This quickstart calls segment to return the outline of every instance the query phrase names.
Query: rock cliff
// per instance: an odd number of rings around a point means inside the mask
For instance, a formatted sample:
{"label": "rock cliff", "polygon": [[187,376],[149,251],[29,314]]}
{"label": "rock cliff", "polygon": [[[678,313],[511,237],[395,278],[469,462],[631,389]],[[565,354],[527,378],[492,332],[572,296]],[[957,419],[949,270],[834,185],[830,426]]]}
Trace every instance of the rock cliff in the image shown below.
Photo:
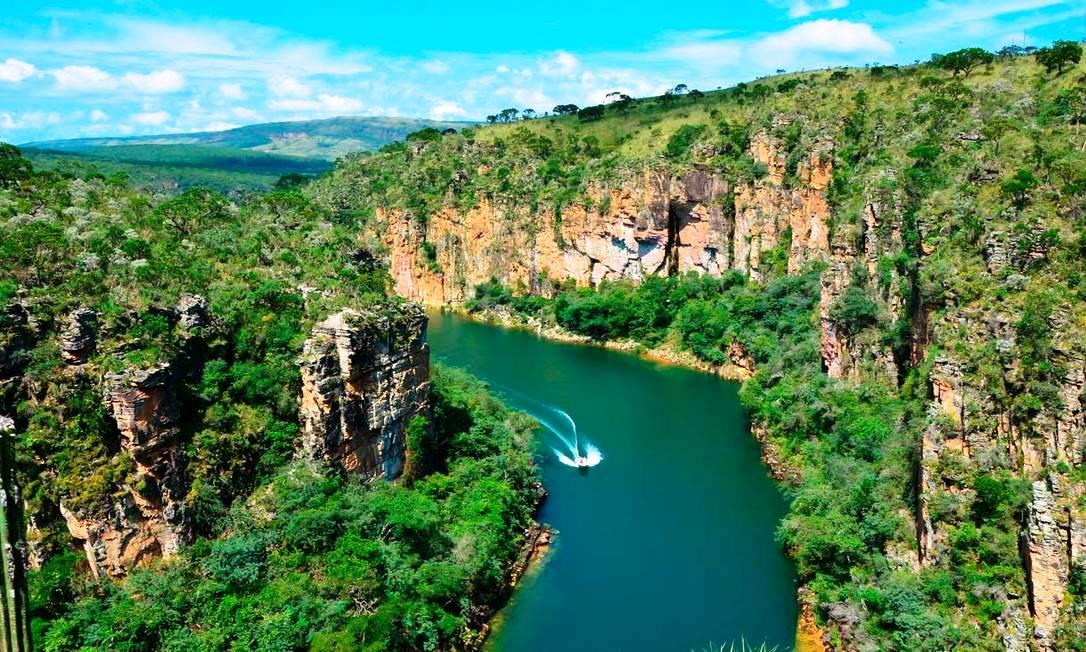
{"label": "rock cliff", "polygon": [[70,314],[65,327],[60,336],[60,345],[62,357],[65,363],[72,365],[77,365],[85,363],[95,350],[97,332],[97,313],[87,308],[80,308]]}
{"label": "rock cliff", "polygon": [[661,167],[629,171],[618,181],[590,186],[586,202],[530,215],[525,207],[496,205],[484,199],[466,212],[449,207],[437,212],[423,226],[401,210],[378,210],[378,217],[388,226],[383,233],[397,294],[428,304],[461,303],[473,297],[474,286],[494,278],[547,295],[557,283],[570,280],[587,287],[605,280],[624,279],[637,282],[650,275],[679,274],[692,271],[716,276],[733,269],[763,280],[768,251],[787,244],[787,268],[796,271],[812,260],[826,259],[829,252],[829,208],[825,194],[832,175],[832,144],[822,143],[800,162],[794,183],[785,178],[785,156],[780,141],[762,131],[751,140],[750,155],[769,172],[760,180],[740,183],[698,166],[680,173]]}
{"label": "rock cliff", "polygon": [[369,478],[395,478],[402,472],[406,457],[405,429],[411,417],[429,412],[429,348],[426,342],[426,316],[418,306],[408,304],[397,308],[345,310],[316,325],[304,346],[301,363],[302,391],[300,414],[302,425],[302,454],[308,458],[322,461],[342,470]]}
{"label": "rock cliff", "polygon": [[[174,358],[149,368],[134,367],[104,375],[103,400],[114,428],[119,449],[111,453],[131,459],[133,472],[112,493],[106,504],[75,507],[62,500],[59,508],[71,536],[83,547],[94,576],[117,576],[159,557],[172,555],[193,537],[193,527],[185,500],[191,483],[181,439],[183,418],[187,408],[178,396],[184,379],[196,377],[202,364],[200,330],[210,327],[212,319],[206,298],[194,295],[183,295],[176,306],[160,311],[179,326],[182,344]],[[93,312],[82,308],[72,313],[59,337],[63,357],[69,365],[85,365],[96,348],[97,317]]]}
{"label": "rock cliff", "polygon": [[165,363],[153,368],[132,370],[107,376],[105,402],[119,432],[121,451],[131,457],[135,468],[134,474],[104,509],[72,510],[62,501],[60,508],[71,534],[84,547],[92,572],[96,575],[122,576],[129,569],[158,557],[172,555],[192,537],[191,523],[183,500],[188,490],[185,457],[178,441],[181,408],[177,395],[178,373],[172,364]]}
{"label": "rock cliff", "polygon": [[[1039,650],[1055,650],[1053,635],[1059,623],[1073,565],[1086,562],[1086,511],[1082,507],[1082,487],[1071,478],[1082,465],[1086,428],[1083,411],[1084,358],[1077,344],[1061,339],[1059,313],[1050,324],[1056,334],[1052,356],[1053,368],[1060,370],[1057,388],[1058,402],[1045,406],[1027,423],[1017,423],[1010,400],[1023,390],[1016,331],[1009,317],[994,311],[961,310],[951,314],[937,330],[936,339],[952,340],[947,328],[966,336],[966,350],[991,351],[991,360],[962,358],[953,351],[943,351],[933,360],[931,419],[922,439],[918,503],[918,530],[921,564],[932,565],[948,552],[947,534],[938,519],[933,517],[931,506],[941,499],[969,500],[972,489],[955,481],[961,467],[982,471],[1009,467],[1018,476],[1032,480],[1027,516],[1023,525],[1022,563],[1026,572],[1028,609],[1034,620],[1034,642]],[[1013,612],[1014,600],[1007,605]]]}

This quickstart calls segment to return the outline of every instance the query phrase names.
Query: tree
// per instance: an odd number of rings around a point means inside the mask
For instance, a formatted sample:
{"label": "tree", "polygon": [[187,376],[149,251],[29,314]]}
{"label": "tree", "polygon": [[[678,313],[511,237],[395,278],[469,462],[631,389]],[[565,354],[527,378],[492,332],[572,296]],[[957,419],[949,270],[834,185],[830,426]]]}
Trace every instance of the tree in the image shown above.
{"label": "tree", "polygon": [[997,56],[1001,59],[1008,59],[1021,56],[1025,53],[1024,47],[1020,46],[1011,44],[1013,45],[1008,45],[1002,48],[997,52]]}
{"label": "tree", "polygon": [[634,101],[630,95],[620,92],[612,92],[605,97],[609,104],[607,105],[620,112],[624,112],[630,108]]}
{"label": "tree", "polygon": [[1038,50],[1035,55],[1037,62],[1044,66],[1047,72],[1057,71],[1057,74],[1062,74],[1064,67],[1071,65],[1076,65],[1081,61],[1083,50],[1082,46],[1074,41],[1066,40],[1055,41],[1051,46]]}
{"label": "tree", "polygon": [[490,124],[494,124],[498,121],[496,120],[498,119],[496,115],[490,115],[486,116],[486,121]]}
{"label": "tree", "polygon": [[1039,185],[1039,181],[1033,173],[1028,168],[1021,168],[1012,176],[1004,181],[1001,185],[1001,189],[1004,195],[1009,197],[1015,207],[1019,209],[1023,208],[1028,201],[1033,190]]}
{"label": "tree", "polygon": [[292,190],[302,187],[310,181],[312,177],[297,173],[290,173],[285,175],[281,175],[274,185],[274,190]]}
{"label": "tree", "polygon": [[682,95],[686,94],[688,90],[688,86],[684,83],[680,83],[672,89],[672,93],[676,95]]}
{"label": "tree", "polygon": [[1001,141],[1004,135],[1018,128],[1018,123],[1010,118],[1000,115],[989,118],[981,129],[981,134],[992,142],[994,156],[998,157]]}
{"label": "tree", "polygon": [[204,189],[192,189],[157,206],[156,212],[163,222],[172,227],[186,237],[198,231],[203,227],[222,220],[230,212],[230,202],[218,193]]}
{"label": "tree", "polygon": [[935,55],[932,62],[943,69],[951,71],[954,76],[961,74],[967,76],[978,66],[991,64],[995,57],[992,53],[980,48],[973,47],[959,50],[943,55]]}
{"label": "tree", "polygon": [[578,117],[583,121],[590,121],[599,119],[603,117],[606,108],[602,105],[597,105],[595,106],[587,107],[579,110],[577,113]]}
{"label": "tree", "polygon": [[499,112],[497,119],[500,122],[507,123],[514,122],[517,118],[519,114],[519,110],[515,108],[506,108]]}
{"label": "tree", "polygon": [[10,652],[30,652],[31,646],[29,622],[27,572],[25,556],[26,543],[25,536],[26,529],[22,501],[17,499],[20,493],[16,483],[15,443],[14,422],[9,418],[0,416],[0,481],[3,487],[5,499],[0,507],[0,536],[2,540],[0,547],[0,564],[2,572],[3,593],[0,597],[4,616],[2,620],[2,638],[4,649]]}
{"label": "tree", "polygon": [[672,159],[679,159],[685,157],[689,152],[691,146],[696,140],[706,129],[706,125],[688,125],[681,126],[669,140],[666,147],[666,155]]}
{"label": "tree", "polygon": [[536,118],[536,111],[531,108],[525,108],[521,113],[521,118],[524,120],[530,120]]}
{"label": "tree", "polygon": [[0,187],[11,188],[30,178],[32,171],[32,164],[23,157],[21,151],[15,146],[0,142]]}
{"label": "tree", "polygon": [[422,129],[407,135],[406,140],[413,142],[427,142],[440,141],[442,137],[441,132],[432,127],[426,127]]}
{"label": "tree", "polygon": [[870,299],[865,291],[857,285],[850,285],[831,307],[830,316],[851,334],[856,334],[865,328],[876,325],[879,320],[879,309],[876,303]]}
{"label": "tree", "polygon": [[579,111],[579,107],[574,104],[562,104],[555,106],[552,110],[552,112],[557,115],[571,115],[576,113]]}

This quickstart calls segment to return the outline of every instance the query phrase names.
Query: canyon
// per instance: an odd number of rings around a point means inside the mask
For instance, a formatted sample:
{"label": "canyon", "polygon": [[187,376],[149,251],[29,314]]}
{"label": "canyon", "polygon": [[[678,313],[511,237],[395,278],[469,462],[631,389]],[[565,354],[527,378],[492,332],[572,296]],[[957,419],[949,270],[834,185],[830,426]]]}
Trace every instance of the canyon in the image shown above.
{"label": "canyon", "polygon": [[[507,286],[550,297],[569,282],[586,288],[617,279],[637,283],[651,275],[667,276],[693,272],[718,276],[734,270],[759,283],[775,271],[796,274],[812,263],[822,265],[819,316],[822,365],[829,378],[848,384],[870,379],[895,387],[934,350],[929,423],[920,446],[914,516],[916,551],[887,550],[887,555],[913,571],[932,566],[946,554],[945,528],[930,507],[934,501],[972,491],[944,474],[943,468],[958,463],[983,471],[995,458],[1009,459],[1015,474],[1031,483],[1032,491],[1022,529],[1022,564],[1028,580],[1024,596],[1007,590],[994,597],[1005,605],[999,626],[1006,650],[1051,649],[1072,567],[1086,558],[1086,512],[1071,474],[1082,466],[1086,427],[1083,409],[1083,346],[1060,334],[1071,332],[1057,314],[1049,325],[1055,335],[1058,368],[1066,370],[1058,388],[1063,408],[1042,411],[1028,430],[1013,421],[1004,396],[1021,384],[1009,355],[999,386],[976,386],[976,363],[939,347],[963,331],[978,347],[991,340],[1006,353],[1016,346],[1008,317],[964,309],[935,316],[915,299],[918,273],[888,263],[910,246],[922,269],[932,249],[923,234],[940,235],[937,221],[921,217],[919,242],[906,245],[902,194],[893,169],[867,181],[859,216],[852,220],[834,212],[826,196],[833,177],[833,142],[816,138],[788,176],[782,142],[764,130],[752,135],[747,153],[767,172],[761,179],[736,183],[700,166],[674,173],[662,166],[631,172],[618,184],[589,186],[587,203],[529,216],[519,207],[496,204],[484,198],[467,212],[444,207],[423,225],[397,209],[378,210],[396,292],[429,305],[461,305],[473,298],[474,286],[494,279]],[[910,341],[896,349],[870,334],[854,334],[834,311],[853,285],[878,298],[889,319],[911,323]],[[1038,233],[991,233],[985,246],[990,275],[1045,259],[1047,251],[1031,243]],[[833,605],[823,613],[844,649],[862,649],[864,637],[852,631],[856,620]]]}

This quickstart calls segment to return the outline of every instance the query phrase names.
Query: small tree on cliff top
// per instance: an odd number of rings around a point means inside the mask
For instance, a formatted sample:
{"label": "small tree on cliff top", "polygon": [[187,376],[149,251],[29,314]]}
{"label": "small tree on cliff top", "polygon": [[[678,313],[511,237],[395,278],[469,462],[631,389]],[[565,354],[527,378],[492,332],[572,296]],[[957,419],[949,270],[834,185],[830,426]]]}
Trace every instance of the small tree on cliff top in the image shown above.
{"label": "small tree on cliff top", "polygon": [[1062,40],[1054,43],[1049,47],[1038,50],[1035,55],[1037,62],[1044,66],[1047,72],[1057,71],[1061,75],[1065,67],[1079,64],[1081,60],[1083,52],[1082,46],[1074,41]]}
{"label": "small tree on cliff top", "polygon": [[974,47],[958,50],[947,54],[934,57],[932,62],[943,69],[951,71],[955,77],[960,73],[967,77],[978,66],[991,64],[994,60],[994,54],[983,49]]}

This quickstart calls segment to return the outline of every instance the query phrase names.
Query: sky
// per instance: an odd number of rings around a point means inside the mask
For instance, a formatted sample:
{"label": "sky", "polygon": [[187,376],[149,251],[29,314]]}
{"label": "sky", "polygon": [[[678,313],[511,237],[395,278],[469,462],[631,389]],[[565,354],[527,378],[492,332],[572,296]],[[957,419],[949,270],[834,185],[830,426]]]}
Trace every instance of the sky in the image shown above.
{"label": "sky", "polygon": [[1082,0],[986,0],[873,2],[865,0],[711,0],[594,2],[590,0],[544,0],[491,5],[477,2],[455,7],[444,1],[311,0],[307,2],[102,0],[9,2],[0,18],[0,141],[19,143],[50,139],[216,130],[263,122],[355,115],[422,117],[449,120],[479,120],[508,107],[546,112],[558,104],[594,105],[614,90],[634,96],[656,95],[679,83],[707,91],[784,69],[790,71],[842,65],[909,63],[962,47],[998,48],[1008,44],[1043,46],[1056,39],[1086,39],[1086,3]]}

